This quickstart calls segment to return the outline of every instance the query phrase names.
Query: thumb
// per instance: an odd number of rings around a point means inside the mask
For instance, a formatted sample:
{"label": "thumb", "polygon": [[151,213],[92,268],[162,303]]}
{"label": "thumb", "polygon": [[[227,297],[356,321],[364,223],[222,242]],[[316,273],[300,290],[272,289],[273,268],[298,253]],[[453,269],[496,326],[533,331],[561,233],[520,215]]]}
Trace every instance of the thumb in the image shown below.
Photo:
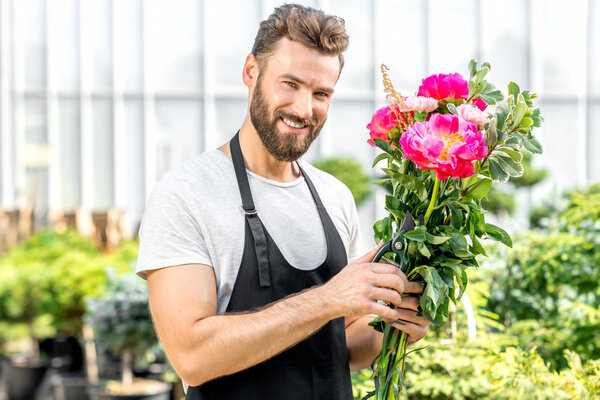
{"label": "thumb", "polygon": [[375,248],[371,250],[367,253],[362,256],[357,258],[348,264],[357,264],[366,263],[370,262],[377,252],[383,245],[385,242],[381,241]]}

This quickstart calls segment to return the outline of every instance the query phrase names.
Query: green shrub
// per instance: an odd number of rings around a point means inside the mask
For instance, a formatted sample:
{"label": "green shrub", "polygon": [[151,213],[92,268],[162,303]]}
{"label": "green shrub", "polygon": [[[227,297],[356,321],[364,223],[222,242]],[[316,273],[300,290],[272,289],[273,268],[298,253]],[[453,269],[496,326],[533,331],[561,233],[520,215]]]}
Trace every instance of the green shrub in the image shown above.
{"label": "green shrub", "polygon": [[332,157],[315,161],[313,165],[317,168],[331,174],[341,181],[349,188],[352,193],[357,206],[364,202],[368,197],[371,191],[371,179],[364,170],[361,164],[355,160],[349,157]]}
{"label": "green shrub", "polygon": [[[31,354],[36,357],[35,339],[53,336],[59,331],[77,337],[81,337],[82,317],[85,311],[85,298],[100,295],[104,289],[106,282],[105,266],[111,262],[120,273],[134,273],[130,263],[137,255],[130,246],[117,253],[118,257],[112,254],[106,255],[99,252],[93,242],[71,231],[63,233],[44,231],[32,236],[0,258],[0,320],[13,325],[27,325],[32,342]],[[126,257],[130,262],[125,262]]]}
{"label": "green shrub", "polygon": [[[600,395],[600,360],[590,361],[584,364],[576,353],[568,350],[564,352],[567,368],[559,373],[552,370],[539,355],[535,347],[527,350],[505,345],[513,340],[505,335],[483,335],[475,340],[442,344],[430,342],[428,347],[410,354],[406,366],[406,379],[407,389],[403,394],[403,399],[416,400],[447,400],[487,399],[494,400],[535,399],[593,399]],[[373,388],[369,369],[352,373],[354,398],[359,399]]]}

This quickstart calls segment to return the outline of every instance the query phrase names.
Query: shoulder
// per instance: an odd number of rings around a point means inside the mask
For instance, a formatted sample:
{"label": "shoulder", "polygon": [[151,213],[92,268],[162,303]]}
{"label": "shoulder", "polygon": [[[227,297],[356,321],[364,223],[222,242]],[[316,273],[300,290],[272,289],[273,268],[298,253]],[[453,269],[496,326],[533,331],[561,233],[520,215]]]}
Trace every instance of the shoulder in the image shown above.
{"label": "shoulder", "polygon": [[180,198],[189,198],[189,196],[195,197],[202,193],[208,193],[207,188],[213,190],[219,187],[221,183],[230,181],[233,170],[231,159],[219,150],[214,149],[205,152],[195,157],[184,162],[166,173],[157,183],[152,192],[151,199]]}

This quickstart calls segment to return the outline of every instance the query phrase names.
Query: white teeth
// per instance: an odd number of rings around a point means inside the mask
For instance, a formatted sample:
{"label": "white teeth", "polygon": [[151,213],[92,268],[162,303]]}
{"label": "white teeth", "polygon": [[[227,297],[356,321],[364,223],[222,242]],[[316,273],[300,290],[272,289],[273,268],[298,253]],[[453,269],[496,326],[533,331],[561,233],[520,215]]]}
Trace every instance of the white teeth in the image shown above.
{"label": "white teeth", "polygon": [[296,124],[292,122],[287,119],[282,117],[282,120],[283,122],[291,127],[298,129],[304,128],[305,126],[306,125],[302,125]]}

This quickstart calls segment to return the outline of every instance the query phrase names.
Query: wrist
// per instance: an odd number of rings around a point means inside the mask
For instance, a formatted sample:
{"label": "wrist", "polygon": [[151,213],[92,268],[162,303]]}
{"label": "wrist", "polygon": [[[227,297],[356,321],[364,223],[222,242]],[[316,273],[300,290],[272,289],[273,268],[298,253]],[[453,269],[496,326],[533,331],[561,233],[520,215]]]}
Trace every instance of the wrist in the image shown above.
{"label": "wrist", "polygon": [[302,293],[306,300],[312,304],[314,308],[314,312],[317,317],[328,321],[343,316],[343,312],[337,307],[335,305],[331,296],[327,293],[323,286],[318,286]]}

